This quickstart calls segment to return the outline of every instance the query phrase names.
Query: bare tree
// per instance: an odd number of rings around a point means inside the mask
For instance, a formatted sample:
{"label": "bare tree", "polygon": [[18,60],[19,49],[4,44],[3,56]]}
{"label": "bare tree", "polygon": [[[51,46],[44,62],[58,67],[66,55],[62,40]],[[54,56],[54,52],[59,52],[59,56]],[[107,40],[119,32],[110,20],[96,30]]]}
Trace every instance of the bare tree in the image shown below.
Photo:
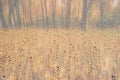
{"label": "bare tree", "polygon": [[[22,0],[21,1],[22,8],[23,16],[27,17],[26,16],[26,14],[25,16],[26,12],[26,6],[24,1]],[[24,27],[25,25],[25,19],[22,19],[22,23],[21,23]]]}
{"label": "bare tree", "polygon": [[42,21],[43,23],[42,24],[44,28],[44,22],[45,24],[44,19],[44,11],[43,4],[42,0],[40,0],[41,2],[41,7],[42,17]]}
{"label": "bare tree", "polygon": [[36,26],[39,26],[39,16],[37,10],[39,10],[40,5],[40,1],[38,0],[39,6],[37,3],[36,15]]}
{"label": "bare tree", "polygon": [[70,12],[71,8],[71,0],[67,0],[67,6],[66,19],[66,26],[70,26],[70,14],[71,10]]}
{"label": "bare tree", "polygon": [[9,17],[8,15],[9,19],[8,17],[9,23],[10,26],[14,26],[15,22],[14,9],[13,4],[13,0],[8,0],[9,10]]}
{"label": "bare tree", "polygon": [[87,15],[90,8],[94,0],[83,0],[83,9],[82,14],[81,27],[84,29],[82,30],[86,30],[87,19]]}
{"label": "bare tree", "polygon": [[7,28],[7,24],[5,18],[3,14],[3,9],[2,0],[0,0],[0,17],[1,23],[4,28]]}
{"label": "bare tree", "polygon": [[16,26],[21,26],[21,19],[19,7],[19,0],[14,0],[14,5],[16,6],[14,6],[16,14],[16,19],[17,17],[16,22]]}
{"label": "bare tree", "polygon": [[61,6],[62,4],[61,13],[61,24],[64,28],[65,24],[65,20],[64,15],[65,17],[64,12],[64,7],[63,7],[65,4],[65,0],[61,0]]}
{"label": "bare tree", "polygon": [[101,1],[98,0],[99,3],[100,15],[100,22],[99,20],[101,26],[102,24],[103,26],[104,20],[104,4],[103,0],[99,0]]}
{"label": "bare tree", "polygon": [[9,10],[9,19],[8,17],[9,21],[9,25],[12,26],[21,26],[21,19],[19,7],[19,0],[8,0]]}
{"label": "bare tree", "polygon": [[78,14],[77,18],[78,20],[78,24],[79,26],[79,21],[80,13],[80,9],[79,4],[80,6],[80,1],[78,0]]}
{"label": "bare tree", "polygon": [[30,14],[29,12],[30,16],[30,25],[32,25],[32,15],[31,4],[31,0],[28,0],[29,6],[29,10]]}
{"label": "bare tree", "polygon": [[46,21],[47,27],[49,26],[48,21],[48,16],[47,9],[47,5],[46,0],[44,0],[45,12],[46,17]]}
{"label": "bare tree", "polygon": [[53,27],[55,27],[56,22],[55,24],[56,19],[55,21],[56,9],[56,0],[52,0],[52,15],[53,23]]}

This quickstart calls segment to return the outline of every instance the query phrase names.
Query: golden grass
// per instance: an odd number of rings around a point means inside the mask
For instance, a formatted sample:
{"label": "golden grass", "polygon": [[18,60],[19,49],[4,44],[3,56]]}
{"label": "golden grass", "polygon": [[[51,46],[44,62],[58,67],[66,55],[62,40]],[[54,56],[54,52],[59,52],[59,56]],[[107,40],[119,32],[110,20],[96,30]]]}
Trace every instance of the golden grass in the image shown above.
{"label": "golden grass", "polygon": [[119,29],[117,30],[114,29],[102,30],[93,29],[86,32],[84,32],[76,28],[71,28],[69,29],[48,29],[50,30],[44,29],[18,29],[20,30],[15,29],[4,31],[5,30],[0,30],[0,80],[120,80],[120,36]]}

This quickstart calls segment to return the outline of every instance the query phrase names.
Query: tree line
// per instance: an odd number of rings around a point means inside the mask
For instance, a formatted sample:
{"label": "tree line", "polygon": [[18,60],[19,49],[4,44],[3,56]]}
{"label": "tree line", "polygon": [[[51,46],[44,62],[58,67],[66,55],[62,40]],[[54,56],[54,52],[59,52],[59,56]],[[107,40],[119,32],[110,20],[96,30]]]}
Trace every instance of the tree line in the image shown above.
{"label": "tree line", "polygon": [[[48,0],[28,0],[0,0],[0,18],[1,24],[3,28],[14,27],[32,26],[52,27],[62,26],[65,27],[76,26],[81,27],[85,30],[86,29],[86,25],[89,23],[88,18],[91,11],[92,13],[93,5],[95,5],[96,4],[98,8],[99,12],[99,18],[96,23],[93,24],[95,25],[99,24],[99,26],[104,26],[104,24],[108,24],[107,23],[111,25],[112,24],[115,22],[118,26],[119,22],[119,10],[120,10],[118,5],[117,4],[119,4],[119,0]],[[108,6],[108,9],[110,6],[114,6],[116,5],[116,7],[112,9],[113,8],[110,8],[112,11],[111,13],[107,13],[106,10],[106,6]],[[106,18],[106,12],[108,17],[109,14],[111,16],[108,18]],[[114,2],[111,1],[114,1],[115,3],[114,5],[110,4]],[[33,4],[37,5],[37,7],[33,7],[35,6]],[[37,4],[35,4],[35,1],[36,1]],[[60,7],[60,10],[59,11],[58,10]],[[35,15],[33,18],[33,14]],[[35,8],[36,12],[34,10]],[[58,13],[58,12],[59,12],[59,16]],[[57,7],[59,6],[59,8]],[[81,14],[81,18],[80,16]],[[36,13],[33,13],[34,12]],[[73,16],[75,17],[72,17]],[[114,18],[116,19],[113,19]]]}

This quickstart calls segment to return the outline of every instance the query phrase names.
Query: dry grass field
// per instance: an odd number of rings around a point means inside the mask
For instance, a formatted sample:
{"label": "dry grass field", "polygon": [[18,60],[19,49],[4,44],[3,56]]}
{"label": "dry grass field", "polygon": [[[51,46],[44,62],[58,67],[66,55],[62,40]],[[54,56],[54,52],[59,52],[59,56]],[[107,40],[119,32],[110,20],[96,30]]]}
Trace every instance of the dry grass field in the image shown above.
{"label": "dry grass field", "polygon": [[24,29],[0,30],[0,80],[120,80],[120,33],[120,29],[111,29],[101,30],[95,29],[89,30],[86,32],[80,30],[76,28],[65,29],[61,29],[56,29]]}

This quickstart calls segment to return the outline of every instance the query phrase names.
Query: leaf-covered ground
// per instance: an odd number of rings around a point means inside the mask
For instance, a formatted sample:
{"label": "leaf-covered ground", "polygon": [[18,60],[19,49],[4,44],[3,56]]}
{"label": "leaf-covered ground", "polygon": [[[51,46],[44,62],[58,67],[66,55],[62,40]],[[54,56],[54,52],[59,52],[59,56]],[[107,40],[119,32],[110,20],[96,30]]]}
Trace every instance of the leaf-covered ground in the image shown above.
{"label": "leaf-covered ground", "polygon": [[4,31],[5,30],[0,30],[0,80],[120,80],[120,30],[113,29],[103,30],[99,30],[95,29],[85,32],[75,28],[76,29],[73,28],[69,29],[18,29],[20,30],[15,29]]}

